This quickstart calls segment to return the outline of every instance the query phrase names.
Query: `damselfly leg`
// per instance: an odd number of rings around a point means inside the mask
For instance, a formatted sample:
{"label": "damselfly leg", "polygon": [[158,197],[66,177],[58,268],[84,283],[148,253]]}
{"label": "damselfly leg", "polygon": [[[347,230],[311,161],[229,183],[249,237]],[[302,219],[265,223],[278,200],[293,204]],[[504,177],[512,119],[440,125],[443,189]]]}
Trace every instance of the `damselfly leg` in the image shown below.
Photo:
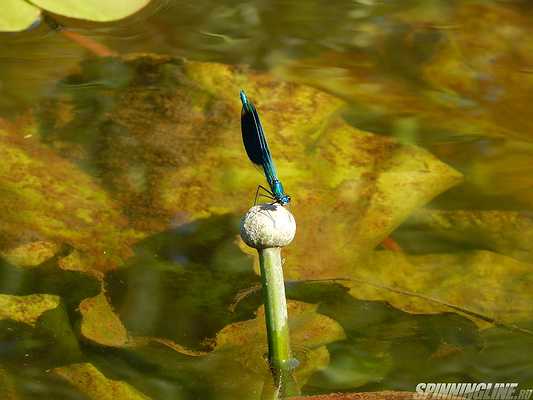
{"label": "damselfly leg", "polygon": [[[259,197],[265,197],[271,200],[277,201],[276,200],[272,192],[267,189],[263,186],[262,185],[258,185],[254,201],[254,207],[257,203],[258,196]],[[267,195],[259,193],[260,189],[261,189],[269,195]]]}

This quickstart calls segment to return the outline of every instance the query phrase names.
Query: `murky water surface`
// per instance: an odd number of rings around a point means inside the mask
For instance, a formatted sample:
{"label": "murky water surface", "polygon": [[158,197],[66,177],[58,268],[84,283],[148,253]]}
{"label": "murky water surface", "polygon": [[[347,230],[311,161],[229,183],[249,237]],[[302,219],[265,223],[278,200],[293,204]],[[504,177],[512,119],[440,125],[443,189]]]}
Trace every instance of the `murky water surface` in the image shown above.
{"label": "murky water surface", "polygon": [[44,24],[27,32],[0,36],[0,399],[259,399],[270,383],[264,356],[267,351],[256,256],[238,237],[239,218],[252,203],[255,189],[265,178],[248,162],[241,142],[239,89],[243,88],[257,105],[299,228],[295,241],[283,250],[293,351],[299,363],[294,376],[302,394],[388,390],[413,391],[418,382],[519,382],[521,388],[533,388],[533,156],[533,8],[528,1],[347,0],[335,1],[154,1],[142,12],[118,23],[100,24],[60,19],[67,28],[117,51],[117,57],[98,57]]}

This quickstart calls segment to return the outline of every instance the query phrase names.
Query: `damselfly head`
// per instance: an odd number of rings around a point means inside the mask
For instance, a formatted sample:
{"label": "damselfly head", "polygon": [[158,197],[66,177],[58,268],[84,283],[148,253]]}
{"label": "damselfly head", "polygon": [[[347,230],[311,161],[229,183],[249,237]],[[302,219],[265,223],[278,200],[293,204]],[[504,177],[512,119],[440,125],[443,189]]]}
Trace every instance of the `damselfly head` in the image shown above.
{"label": "damselfly head", "polygon": [[285,192],[282,184],[278,179],[274,179],[271,183],[271,185],[272,193],[275,198],[281,205],[285,205],[289,203],[291,199]]}
{"label": "damselfly head", "polygon": [[243,106],[246,106],[244,105],[248,104],[248,102],[245,92],[242,90],[240,90],[240,98]]}
{"label": "damselfly head", "polygon": [[284,195],[279,198],[277,198],[278,202],[282,205],[284,206],[290,203],[291,199],[292,198],[288,195]]}

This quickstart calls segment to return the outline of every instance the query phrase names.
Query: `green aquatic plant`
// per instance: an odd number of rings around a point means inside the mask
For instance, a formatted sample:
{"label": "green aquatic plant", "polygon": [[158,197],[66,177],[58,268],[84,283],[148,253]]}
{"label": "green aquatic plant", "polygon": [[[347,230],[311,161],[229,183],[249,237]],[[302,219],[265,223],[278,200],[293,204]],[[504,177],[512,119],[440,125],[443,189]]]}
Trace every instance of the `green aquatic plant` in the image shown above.
{"label": "green aquatic plant", "polygon": [[282,395],[291,394],[291,372],[294,363],[291,355],[288,318],[281,255],[281,247],[285,246],[291,242],[296,230],[296,224],[294,218],[290,212],[278,203],[264,204],[252,207],[243,218],[241,224],[241,236],[245,243],[258,250],[261,274],[261,278],[268,344],[269,364],[274,377],[274,384],[279,390]]}

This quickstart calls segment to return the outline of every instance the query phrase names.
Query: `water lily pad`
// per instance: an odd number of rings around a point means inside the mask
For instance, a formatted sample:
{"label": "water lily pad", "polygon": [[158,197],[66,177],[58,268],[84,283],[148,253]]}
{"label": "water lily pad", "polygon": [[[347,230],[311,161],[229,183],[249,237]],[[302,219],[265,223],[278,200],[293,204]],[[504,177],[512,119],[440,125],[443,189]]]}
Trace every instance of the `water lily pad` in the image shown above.
{"label": "water lily pad", "polygon": [[21,31],[26,29],[40,19],[40,9],[23,0],[4,0],[2,3],[0,15],[0,32],[6,32]]}
{"label": "water lily pad", "polygon": [[6,32],[21,31],[26,29],[36,22],[40,20],[42,10],[72,18],[103,22],[112,21],[125,18],[135,13],[146,6],[151,0],[130,0],[126,2],[113,2],[98,0],[90,0],[82,2],[71,0],[67,1],[57,0],[3,0],[0,16],[0,31]]}
{"label": "water lily pad", "polygon": [[147,5],[151,0],[106,1],[104,0],[89,0],[81,2],[74,0],[31,0],[29,1],[44,10],[57,14],[73,18],[104,22],[121,19],[133,14]]}

